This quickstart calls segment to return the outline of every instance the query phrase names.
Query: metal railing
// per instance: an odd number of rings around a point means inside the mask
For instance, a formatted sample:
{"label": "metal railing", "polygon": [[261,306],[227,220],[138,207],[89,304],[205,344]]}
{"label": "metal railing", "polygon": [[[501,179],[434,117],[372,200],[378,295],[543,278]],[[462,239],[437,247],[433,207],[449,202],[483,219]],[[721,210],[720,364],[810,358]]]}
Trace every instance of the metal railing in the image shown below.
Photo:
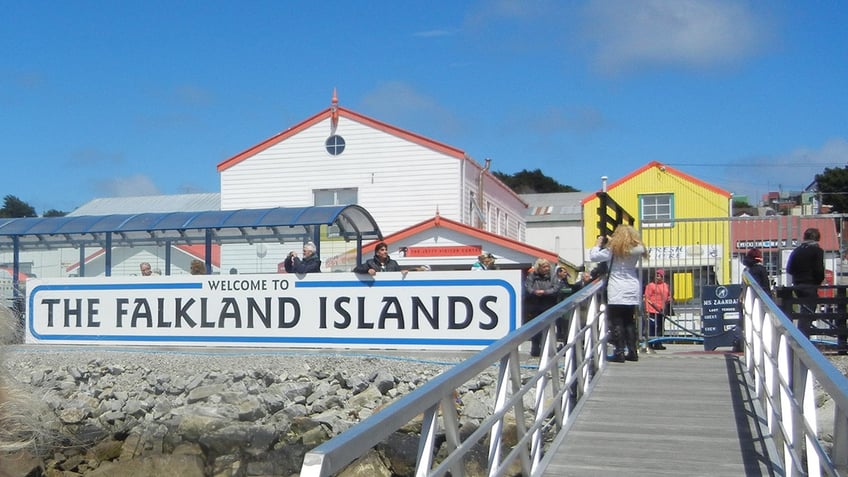
{"label": "metal railing", "polygon": [[[848,380],[798,329],[767,293],[758,286],[747,271],[742,276],[745,284],[743,310],[746,367],[752,379],[755,394],[763,412],[786,476],[808,475],[848,476]],[[834,402],[832,444],[828,453],[825,440],[819,434],[819,423],[828,419],[817,406],[816,387],[820,387]]]}
{"label": "metal railing", "polygon": [[[546,451],[558,443],[557,437],[570,426],[585,397],[589,394],[606,363],[606,330],[604,308],[601,304],[602,281],[595,281],[530,322],[343,433],[315,448],[305,456],[300,475],[304,477],[323,477],[337,473],[418,417],[422,417],[415,476],[462,476],[466,474],[466,463],[470,452],[483,446],[487,449],[487,476],[511,475],[520,466],[521,475],[541,475],[547,465]],[[484,373],[492,371],[494,365],[497,375],[491,412],[464,440],[460,438],[460,412],[457,408],[456,393],[462,386]],[[521,364],[519,346],[542,332],[542,352],[536,370],[526,371],[528,360]],[[556,330],[558,318],[568,319],[568,338],[565,344],[557,343]],[[437,437],[442,432],[448,453],[439,449]],[[516,435],[509,439],[506,429],[514,421]],[[525,410],[526,398],[534,403]]]}

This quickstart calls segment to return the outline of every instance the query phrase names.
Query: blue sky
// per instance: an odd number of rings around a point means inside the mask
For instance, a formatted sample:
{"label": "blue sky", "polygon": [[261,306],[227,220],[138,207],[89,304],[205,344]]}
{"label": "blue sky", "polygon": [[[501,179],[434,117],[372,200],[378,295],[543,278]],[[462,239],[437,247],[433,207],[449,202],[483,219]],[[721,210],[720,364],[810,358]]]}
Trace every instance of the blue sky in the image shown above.
{"label": "blue sky", "polygon": [[848,155],[848,1],[605,0],[601,1],[494,0],[438,2],[356,1],[99,1],[69,2],[0,0],[4,18],[0,31],[0,132],[4,183],[0,196],[15,195],[42,213],[48,209],[71,210],[96,197],[219,191],[218,163],[298,123],[329,106],[334,87],[342,106],[463,150],[482,164],[489,157],[494,170],[508,173],[537,168],[561,182],[587,192],[598,190],[603,174],[614,181],[649,162],[660,161],[738,195],[757,197],[770,190],[801,190],[827,167],[845,167]]}

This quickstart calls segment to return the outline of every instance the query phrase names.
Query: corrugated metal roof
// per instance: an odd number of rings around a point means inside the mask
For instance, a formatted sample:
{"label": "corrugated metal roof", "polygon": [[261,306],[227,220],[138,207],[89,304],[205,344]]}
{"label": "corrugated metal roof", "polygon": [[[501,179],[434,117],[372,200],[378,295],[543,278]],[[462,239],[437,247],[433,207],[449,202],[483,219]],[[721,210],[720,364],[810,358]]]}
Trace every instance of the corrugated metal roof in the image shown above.
{"label": "corrugated metal roof", "polygon": [[382,235],[373,217],[360,205],[281,208],[163,212],[130,214],[84,215],[45,218],[41,217],[0,219],[0,249],[46,249],[94,245],[107,248],[110,241],[113,247],[173,244],[188,244],[205,243],[208,235],[212,243],[249,243],[313,238],[317,226],[325,225],[338,227],[338,236],[351,240],[368,240],[381,239]]}
{"label": "corrugated metal roof", "polygon": [[525,217],[527,223],[573,221],[582,221],[582,207],[581,202],[589,194],[582,192],[570,192],[568,193],[551,193],[521,194],[520,196],[528,205]]}
{"label": "corrugated metal roof", "polygon": [[220,210],[220,193],[198,193],[194,194],[159,195],[151,196],[115,197],[94,199],[69,213],[68,216],[86,216],[120,214],[133,214],[148,213],[205,211]]}

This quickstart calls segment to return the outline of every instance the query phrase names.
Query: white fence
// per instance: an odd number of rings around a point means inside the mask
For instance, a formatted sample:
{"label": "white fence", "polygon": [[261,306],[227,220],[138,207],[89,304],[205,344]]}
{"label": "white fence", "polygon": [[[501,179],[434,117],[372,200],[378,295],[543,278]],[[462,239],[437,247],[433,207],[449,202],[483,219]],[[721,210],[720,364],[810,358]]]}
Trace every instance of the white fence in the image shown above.
{"label": "white fence", "polygon": [[[744,313],[745,359],[757,399],[763,409],[768,428],[783,461],[784,475],[789,476],[841,476],[848,475],[848,378],[841,374],[797,328],[776,304],[754,281],[749,275],[745,273]],[[834,405],[827,412],[818,407],[816,388],[822,388]],[[832,438],[822,435],[819,427],[824,422],[832,425]]]}

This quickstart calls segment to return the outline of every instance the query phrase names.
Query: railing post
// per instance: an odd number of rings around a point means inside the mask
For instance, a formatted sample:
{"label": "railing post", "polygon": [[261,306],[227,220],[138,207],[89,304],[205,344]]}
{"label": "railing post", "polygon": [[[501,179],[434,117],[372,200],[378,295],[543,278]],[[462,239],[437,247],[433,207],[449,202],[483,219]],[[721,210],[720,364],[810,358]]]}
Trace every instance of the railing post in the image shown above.
{"label": "railing post", "polygon": [[837,406],[834,411],[834,422],[832,459],[836,467],[842,475],[848,475],[848,410]]}

